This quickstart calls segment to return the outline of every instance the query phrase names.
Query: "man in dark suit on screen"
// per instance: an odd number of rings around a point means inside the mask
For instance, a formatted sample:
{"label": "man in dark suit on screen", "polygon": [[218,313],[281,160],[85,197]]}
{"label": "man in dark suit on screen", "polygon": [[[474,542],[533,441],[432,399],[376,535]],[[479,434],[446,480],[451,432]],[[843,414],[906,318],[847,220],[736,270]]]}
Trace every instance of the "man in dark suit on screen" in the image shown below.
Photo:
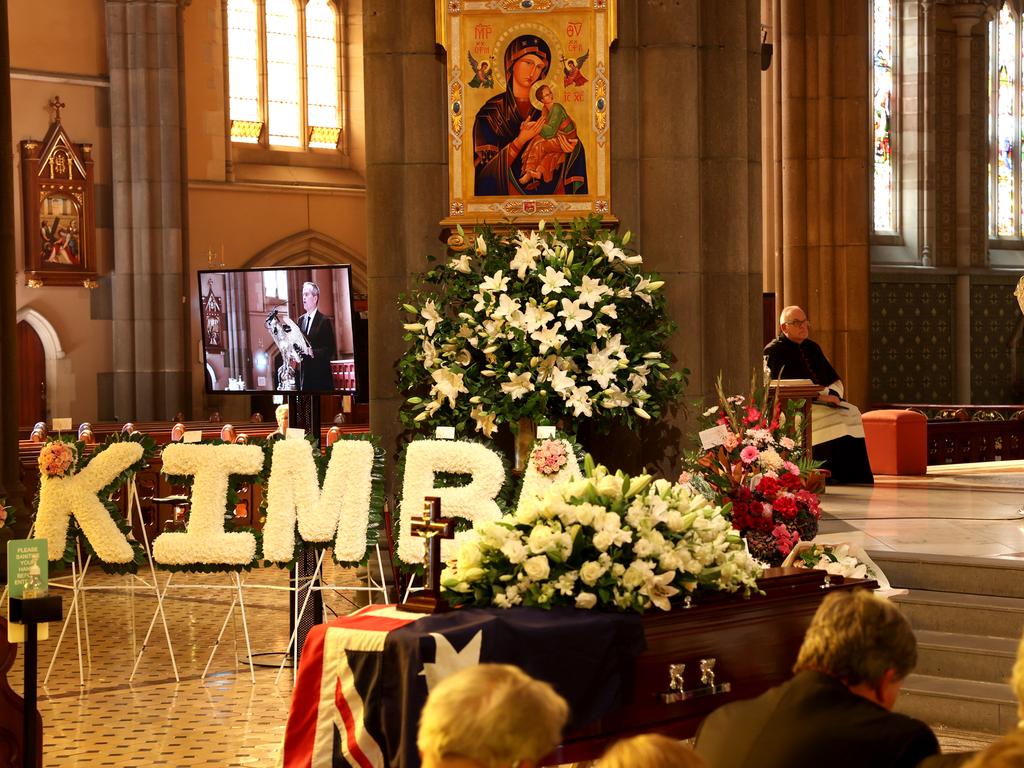
{"label": "man in dark suit on screen", "polygon": [[928,766],[958,764],[961,755],[935,757],[939,751],[937,739],[925,723],[891,711],[904,680],[917,663],[916,639],[908,622],[894,605],[863,589],[830,593],[816,612],[801,647],[791,680],[753,699],[726,704],[707,716],[696,736],[695,751],[715,768],[790,768],[810,762],[824,762],[832,768],[913,768],[929,757]]}
{"label": "man in dark suit on screen", "polygon": [[325,316],[318,308],[320,291],[315,282],[304,282],[302,292],[302,302],[305,312],[299,319],[299,325],[312,349],[312,356],[302,358],[299,367],[298,390],[308,392],[330,392],[334,390],[331,361],[336,355],[336,345],[332,318]]}

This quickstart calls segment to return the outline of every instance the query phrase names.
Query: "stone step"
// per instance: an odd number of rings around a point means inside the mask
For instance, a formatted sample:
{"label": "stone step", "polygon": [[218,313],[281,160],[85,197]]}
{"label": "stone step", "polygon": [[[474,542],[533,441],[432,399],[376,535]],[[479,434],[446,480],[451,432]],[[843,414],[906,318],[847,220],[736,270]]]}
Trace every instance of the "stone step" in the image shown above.
{"label": "stone step", "polygon": [[907,594],[894,596],[892,600],[899,605],[915,630],[932,630],[960,634],[981,634],[992,637],[1019,639],[1024,627],[1024,599],[1019,598],[935,591],[916,589]]}
{"label": "stone step", "polygon": [[1009,686],[1005,684],[952,679],[912,673],[904,682],[895,710],[917,718],[933,726],[999,734],[1005,733],[1017,726],[1018,718],[1017,702]]}
{"label": "stone step", "polygon": [[949,592],[1024,598],[1024,561],[1015,559],[1000,559],[924,554],[901,553],[889,551],[869,551],[869,555],[882,570],[893,588],[920,589]]}
{"label": "stone step", "polygon": [[918,662],[915,672],[922,675],[997,683],[1006,683],[1010,677],[1017,650],[1018,641],[1011,638],[981,636],[931,630],[918,630],[915,632],[918,642]]}

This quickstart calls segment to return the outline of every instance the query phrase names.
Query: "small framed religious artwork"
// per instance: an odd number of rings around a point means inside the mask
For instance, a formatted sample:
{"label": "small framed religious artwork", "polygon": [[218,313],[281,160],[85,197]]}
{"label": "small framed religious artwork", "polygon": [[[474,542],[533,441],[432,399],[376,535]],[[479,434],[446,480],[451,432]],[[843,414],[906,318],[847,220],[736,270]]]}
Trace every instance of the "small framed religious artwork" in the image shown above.
{"label": "small framed religious artwork", "polygon": [[60,121],[60,111],[64,106],[56,96],[50,103],[55,115],[43,141],[25,140],[20,143],[24,224],[24,258],[26,283],[31,287],[41,287],[45,285],[97,287],[95,279],[93,163],[90,144],[76,144],[70,140]]}
{"label": "small framed religious artwork", "polygon": [[208,352],[213,353],[224,352],[225,320],[223,298],[215,293],[213,280],[209,279],[207,286],[207,292],[201,297],[203,329],[205,340],[204,347]]}
{"label": "small framed religious artwork", "polygon": [[612,223],[610,195],[610,82],[609,49],[616,36],[616,0],[436,0],[437,39],[447,52],[446,108],[449,157],[449,211],[441,226],[465,225],[509,221],[565,220],[595,214]]}

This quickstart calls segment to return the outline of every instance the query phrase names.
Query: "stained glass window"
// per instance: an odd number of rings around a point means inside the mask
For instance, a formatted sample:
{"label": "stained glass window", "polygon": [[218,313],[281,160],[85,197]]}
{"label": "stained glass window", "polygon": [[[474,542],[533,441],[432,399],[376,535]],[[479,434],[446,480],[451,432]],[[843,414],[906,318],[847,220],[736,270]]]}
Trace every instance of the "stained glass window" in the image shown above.
{"label": "stained glass window", "polygon": [[992,112],[990,120],[991,142],[990,173],[990,236],[1016,238],[1021,236],[1020,185],[1020,165],[1019,156],[1021,141],[1020,100],[1020,46],[1021,22],[1008,2],[993,21],[990,30],[990,57],[991,63],[989,89]]}
{"label": "stained glass window", "polygon": [[337,0],[225,0],[228,35],[229,99],[232,140],[282,147],[337,148],[341,135],[340,15]]}
{"label": "stained glass window", "polygon": [[271,145],[300,146],[302,117],[300,105],[301,98],[299,29],[298,10],[294,0],[266,0],[267,88],[269,141]]}
{"label": "stained glass window", "polygon": [[307,84],[307,117],[309,129],[309,147],[336,147],[340,133],[339,106],[339,96],[338,27],[335,10],[330,0],[309,0],[306,9],[306,62]]}
{"label": "stained glass window", "polygon": [[873,137],[874,151],[872,197],[873,209],[873,231],[893,234],[897,229],[897,191],[894,149],[893,101],[895,96],[894,87],[894,70],[896,35],[894,0],[872,0],[872,39]]}
{"label": "stained glass window", "polygon": [[255,0],[228,0],[227,15],[229,59],[229,108],[232,140],[253,143],[258,141],[262,126],[259,105],[259,58],[257,9]]}

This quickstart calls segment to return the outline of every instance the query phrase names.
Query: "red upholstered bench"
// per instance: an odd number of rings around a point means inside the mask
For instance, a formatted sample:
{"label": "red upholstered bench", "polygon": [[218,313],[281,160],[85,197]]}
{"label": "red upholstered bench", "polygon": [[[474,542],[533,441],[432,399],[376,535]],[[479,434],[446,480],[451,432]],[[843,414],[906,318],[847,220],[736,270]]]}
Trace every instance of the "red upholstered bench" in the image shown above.
{"label": "red upholstered bench", "polygon": [[872,411],[862,414],[868,454],[873,473],[877,475],[924,475],[927,471],[927,419],[923,414],[908,410],[885,409]]}

